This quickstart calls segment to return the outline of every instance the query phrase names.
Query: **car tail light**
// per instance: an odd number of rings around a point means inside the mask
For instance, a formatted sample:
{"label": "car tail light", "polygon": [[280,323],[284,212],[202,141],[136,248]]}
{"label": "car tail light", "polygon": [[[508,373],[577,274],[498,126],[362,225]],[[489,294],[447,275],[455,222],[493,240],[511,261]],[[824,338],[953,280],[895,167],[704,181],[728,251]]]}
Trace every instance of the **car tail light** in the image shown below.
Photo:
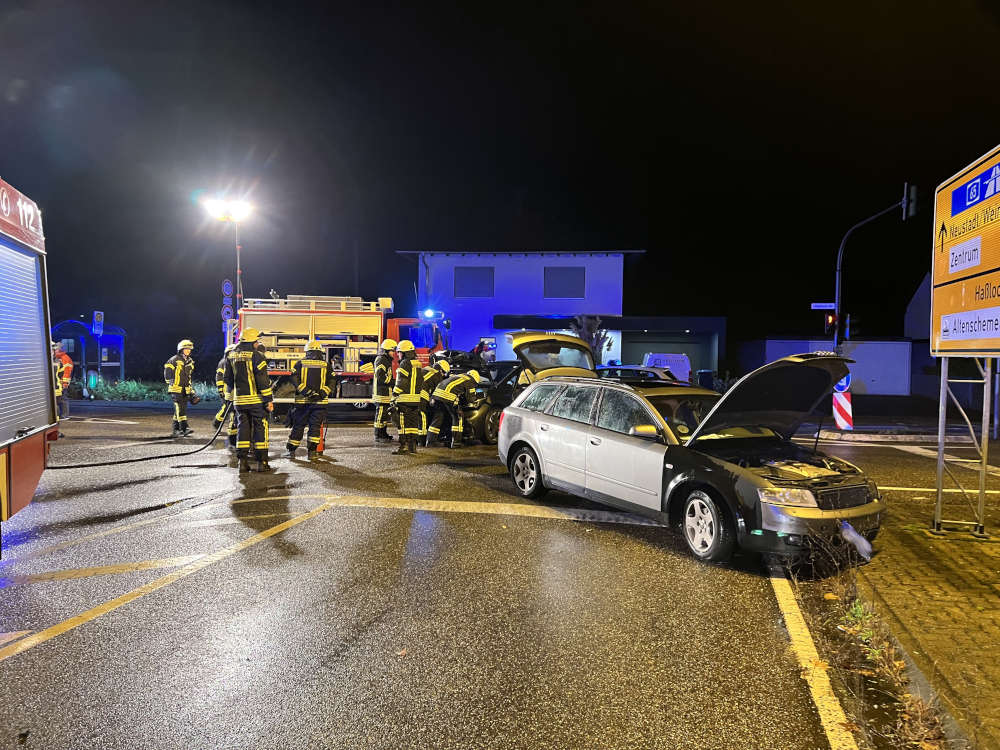
{"label": "car tail light", "polygon": [[498,427],[498,435],[501,431],[505,413],[505,411],[502,411],[499,418]]}

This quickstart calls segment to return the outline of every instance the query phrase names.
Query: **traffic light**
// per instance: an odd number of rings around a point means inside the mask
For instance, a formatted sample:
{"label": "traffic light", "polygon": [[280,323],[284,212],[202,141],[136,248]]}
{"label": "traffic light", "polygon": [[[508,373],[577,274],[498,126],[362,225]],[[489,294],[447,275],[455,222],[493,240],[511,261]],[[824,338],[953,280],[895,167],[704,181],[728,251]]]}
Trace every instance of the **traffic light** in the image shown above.
{"label": "traffic light", "polygon": [[916,215],[917,209],[917,186],[908,183],[904,183],[903,197],[901,202],[902,212],[902,220],[904,221],[908,218],[912,218]]}
{"label": "traffic light", "polygon": [[830,312],[824,316],[824,325],[825,323],[824,332],[828,335],[832,335],[837,326],[837,314]]}

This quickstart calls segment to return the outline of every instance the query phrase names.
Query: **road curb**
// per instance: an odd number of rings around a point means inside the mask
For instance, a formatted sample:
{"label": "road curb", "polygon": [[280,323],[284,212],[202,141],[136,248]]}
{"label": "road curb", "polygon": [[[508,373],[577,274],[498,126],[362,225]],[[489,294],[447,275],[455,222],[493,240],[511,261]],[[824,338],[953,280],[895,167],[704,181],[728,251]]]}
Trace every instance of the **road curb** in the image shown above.
{"label": "road curb", "polygon": [[[938,438],[937,434],[897,433],[889,432],[857,432],[822,430],[819,434],[820,439],[850,442],[893,442],[908,443],[937,442]],[[972,438],[968,435],[949,435],[945,436],[948,443],[972,444]]]}

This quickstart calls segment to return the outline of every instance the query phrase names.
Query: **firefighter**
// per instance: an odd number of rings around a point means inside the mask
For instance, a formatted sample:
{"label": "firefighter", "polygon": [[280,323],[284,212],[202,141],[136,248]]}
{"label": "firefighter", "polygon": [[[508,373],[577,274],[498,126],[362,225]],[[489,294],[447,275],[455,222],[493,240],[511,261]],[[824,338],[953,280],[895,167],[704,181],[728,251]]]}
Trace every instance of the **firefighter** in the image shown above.
{"label": "firefighter", "polygon": [[448,447],[454,448],[461,446],[463,441],[463,424],[462,402],[469,390],[480,383],[481,377],[478,371],[471,370],[467,372],[449,376],[440,383],[432,394],[435,401],[435,413],[431,424],[428,430],[428,440],[432,441],[438,439],[445,417],[449,417],[451,421],[451,439]]}
{"label": "firefighter", "polygon": [[70,413],[68,396],[68,392],[73,370],[73,361],[64,350],[61,342],[52,342],[54,363],[56,371],[56,390],[59,420],[68,418]]}
{"label": "firefighter", "polygon": [[397,349],[400,359],[393,391],[394,400],[399,416],[399,424],[400,444],[393,454],[416,453],[417,441],[420,431],[420,414],[423,373],[413,343],[407,339],[399,342]]}
{"label": "firefighter", "polygon": [[262,472],[274,471],[268,461],[268,417],[273,408],[272,386],[267,371],[267,361],[263,353],[258,349],[260,332],[252,328],[246,328],[241,331],[239,344],[227,356],[224,374],[224,384],[232,398],[238,415],[237,453],[240,473],[250,472],[249,457],[252,450],[258,464],[257,471]]}
{"label": "firefighter", "polygon": [[447,360],[439,359],[430,366],[423,369],[423,380],[421,394],[421,429],[419,442],[426,447],[433,441],[429,437],[428,415],[431,407],[431,396],[438,384],[443,378],[447,377],[450,371],[450,364]]}
{"label": "firefighter", "polygon": [[393,374],[393,356],[397,348],[397,342],[387,338],[381,343],[380,352],[375,361],[374,368],[373,395],[372,400],[376,407],[374,426],[376,443],[391,442],[393,438],[388,434],[389,416],[389,407],[392,400]]}
{"label": "firefighter", "polygon": [[194,360],[190,356],[194,346],[193,342],[188,339],[182,339],[177,346],[177,354],[170,358],[164,365],[164,379],[167,385],[167,390],[174,403],[173,437],[190,436],[193,432],[188,425],[187,416],[187,404],[194,398],[193,385]]}
{"label": "firefighter", "polygon": [[318,341],[309,341],[305,347],[305,357],[295,362],[292,368],[291,380],[296,390],[292,427],[286,446],[286,456],[292,459],[301,441],[306,425],[308,425],[308,439],[307,448],[309,461],[315,460],[320,452],[321,433],[327,414],[327,401],[330,396],[335,379],[335,375],[332,362],[328,362]]}
{"label": "firefighter", "polygon": [[225,367],[228,354],[235,349],[236,344],[230,344],[225,349],[223,356],[217,364],[216,375],[216,384],[222,404],[213,421],[213,429],[218,430],[225,417],[226,409],[230,410],[230,422],[227,433],[229,451],[236,451],[238,428],[238,421],[235,406],[232,402],[232,398],[225,384]]}

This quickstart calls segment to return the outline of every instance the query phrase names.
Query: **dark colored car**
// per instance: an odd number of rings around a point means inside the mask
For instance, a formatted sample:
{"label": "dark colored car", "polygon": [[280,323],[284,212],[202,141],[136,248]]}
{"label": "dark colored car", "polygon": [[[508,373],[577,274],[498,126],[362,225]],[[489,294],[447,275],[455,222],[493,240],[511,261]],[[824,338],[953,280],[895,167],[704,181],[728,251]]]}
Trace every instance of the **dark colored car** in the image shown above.
{"label": "dark colored car", "polygon": [[748,374],[723,396],[708,390],[680,384],[633,387],[607,379],[557,378],[537,382],[523,392],[504,412],[498,444],[499,459],[508,467],[517,492],[527,498],[539,497],[546,489],[557,489],[658,519],[680,528],[691,553],[703,560],[725,560],[736,546],[763,552],[797,554],[820,543],[836,543],[851,536],[845,522],[870,541],[878,532],[885,505],[874,482],[854,465],[792,442],[792,435],[847,373],[849,360],[822,352],[785,357]]}

